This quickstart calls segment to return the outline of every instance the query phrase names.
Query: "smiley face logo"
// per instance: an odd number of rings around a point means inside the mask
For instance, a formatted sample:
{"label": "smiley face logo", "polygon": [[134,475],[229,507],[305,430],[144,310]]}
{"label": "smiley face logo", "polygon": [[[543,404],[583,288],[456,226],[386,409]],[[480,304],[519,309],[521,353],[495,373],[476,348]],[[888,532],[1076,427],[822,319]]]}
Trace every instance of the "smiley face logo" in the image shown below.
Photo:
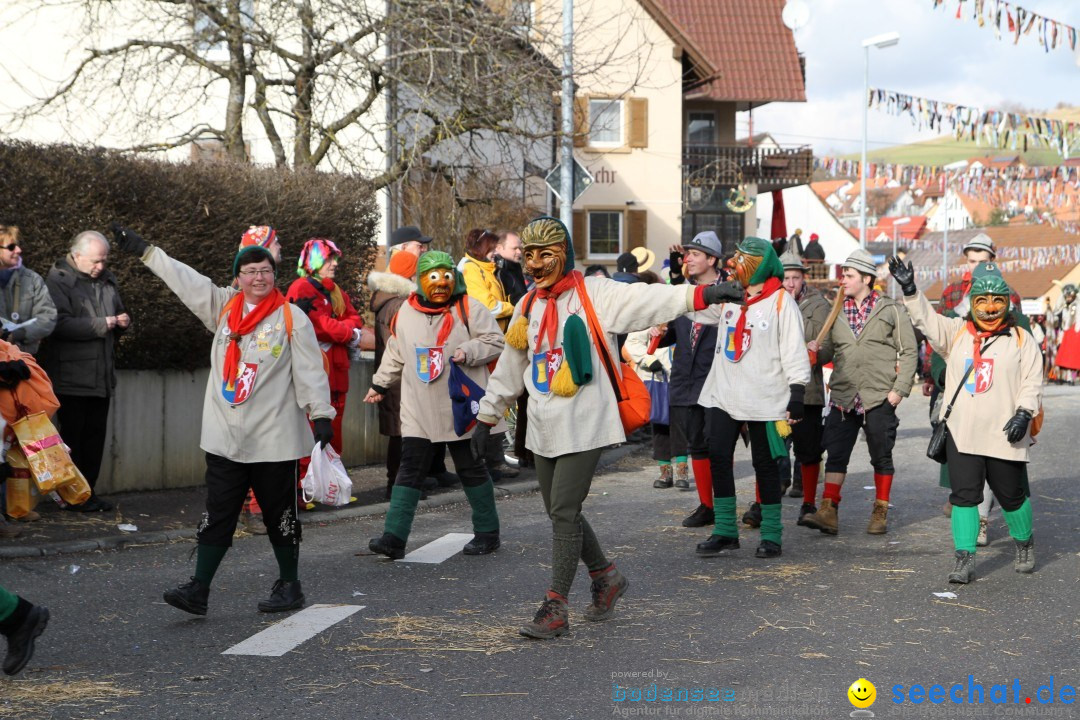
{"label": "smiley face logo", "polygon": [[848,699],[855,708],[863,709],[870,707],[876,701],[876,689],[874,685],[864,678],[860,678],[848,688]]}

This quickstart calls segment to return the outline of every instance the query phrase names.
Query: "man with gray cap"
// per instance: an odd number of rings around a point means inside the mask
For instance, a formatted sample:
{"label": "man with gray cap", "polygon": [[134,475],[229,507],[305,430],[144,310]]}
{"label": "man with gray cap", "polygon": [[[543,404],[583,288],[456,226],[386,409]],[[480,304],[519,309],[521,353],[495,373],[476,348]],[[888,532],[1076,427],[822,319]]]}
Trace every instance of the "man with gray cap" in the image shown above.
{"label": "man with gray cap", "polygon": [[[697,403],[703,386],[712,366],[717,339],[717,326],[694,322],[685,316],[668,323],[668,330],[660,346],[674,345],[669,390],[670,419],[673,452],[678,455],[678,449],[685,448],[692,464],[699,503],[697,509],[682,522],[685,527],[700,527],[712,525],[714,521],[712,484],[705,421],[705,409]],[[671,247],[670,275],[672,284],[681,284],[687,276],[693,284],[708,286],[724,281],[722,244],[715,232],[707,231],[698,234],[684,245]],[[677,465],[675,472],[675,485],[683,490],[690,490],[686,468]]]}
{"label": "man with gray cap", "polygon": [[823,496],[819,510],[803,517],[801,524],[834,535],[838,532],[837,508],[850,457],[861,428],[865,430],[877,495],[867,529],[868,534],[885,534],[888,504],[894,472],[892,453],[898,425],[896,406],[911,392],[918,354],[913,325],[903,305],[879,293],[874,287],[877,276],[877,267],[872,257],[864,248],[854,250],[843,264],[841,291],[844,295],[843,315],[832,327],[820,348],[812,340],[807,349],[817,353],[820,363],[834,362],[834,370],[830,380],[830,410],[825,424],[823,445],[828,455]]}

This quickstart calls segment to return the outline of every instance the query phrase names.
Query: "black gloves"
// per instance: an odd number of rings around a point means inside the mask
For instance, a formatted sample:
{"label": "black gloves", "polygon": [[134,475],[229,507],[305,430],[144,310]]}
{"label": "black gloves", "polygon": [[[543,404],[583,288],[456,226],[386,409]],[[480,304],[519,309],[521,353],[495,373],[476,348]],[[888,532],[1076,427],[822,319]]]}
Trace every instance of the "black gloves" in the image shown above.
{"label": "black gloves", "polygon": [[646,366],[645,365],[645,369],[653,373],[661,372],[663,369],[663,365],[660,360],[655,360],[650,364]]}
{"label": "black gloves", "polygon": [[470,448],[474,459],[482,463],[486,456],[486,450],[489,440],[492,426],[478,419],[477,418],[470,441]]}
{"label": "black gloves", "polygon": [[804,404],[805,385],[794,384],[789,386],[790,390],[790,398],[787,407],[787,411],[789,414],[789,419],[793,421],[802,421],[805,415]]}
{"label": "black gloves", "polygon": [[326,418],[317,418],[313,420],[314,430],[314,438],[321,448],[325,448],[330,443],[334,436],[331,420]]}
{"label": "black gloves", "polygon": [[0,362],[0,385],[10,388],[14,388],[19,382],[30,379],[30,372],[24,361],[20,360]]}
{"label": "black gloves", "polygon": [[1022,409],[1018,409],[1014,415],[1005,425],[1003,429],[1010,443],[1015,443],[1023,439],[1027,432],[1030,423],[1032,419],[1032,415],[1029,411]]}
{"label": "black gloves", "polygon": [[682,272],[682,260],[683,256],[681,252],[676,251],[672,251],[669,256],[669,277],[672,285],[680,284],[685,281]]}
{"label": "black gloves", "polygon": [[736,281],[727,281],[716,285],[711,285],[704,288],[703,294],[703,298],[706,303],[710,305],[728,302],[739,302],[743,300],[745,292],[741,284]]}
{"label": "black gloves", "polygon": [[141,257],[150,245],[143,238],[132,230],[125,227],[116,222],[110,223],[110,229],[113,234],[114,242],[122,251]]}
{"label": "black gloves", "polygon": [[914,271],[911,262],[905,263],[897,257],[893,256],[888,259],[888,266],[890,272],[901,288],[904,295],[908,297],[914,296],[917,291]]}
{"label": "black gloves", "polygon": [[306,297],[296,298],[290,301],[290,302],[307,315],[312,314],[314,303],[314,297]]}

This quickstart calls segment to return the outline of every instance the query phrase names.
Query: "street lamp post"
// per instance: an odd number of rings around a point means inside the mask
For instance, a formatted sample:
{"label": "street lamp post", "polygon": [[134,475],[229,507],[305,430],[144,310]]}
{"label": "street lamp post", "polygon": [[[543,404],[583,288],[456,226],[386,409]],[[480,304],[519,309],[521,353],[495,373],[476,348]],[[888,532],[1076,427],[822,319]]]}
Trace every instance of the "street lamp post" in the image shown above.
{"label": "street lamp post", "polygon": [[891,32],[863,40],[862,45],[864,49],[864,83],[862,133],[862,145],[860,171],[860,244],[864,249],[866,245],[866,183],[868,116],[869,84],[869,49],[873,47],[884,48],[894,46],[899,42],[900,36],[898,32]]}
{"label": "street lamp post", "polygon": [[[898,234],[898,228],[909,223],[911,219],[910,217],[903,217],[901,218],[896,218],[893,222],[893,232],[892,257],[897,256]],[[895,298],[896,283],[894,277],[891,284],[891,291],[890,296]]]}

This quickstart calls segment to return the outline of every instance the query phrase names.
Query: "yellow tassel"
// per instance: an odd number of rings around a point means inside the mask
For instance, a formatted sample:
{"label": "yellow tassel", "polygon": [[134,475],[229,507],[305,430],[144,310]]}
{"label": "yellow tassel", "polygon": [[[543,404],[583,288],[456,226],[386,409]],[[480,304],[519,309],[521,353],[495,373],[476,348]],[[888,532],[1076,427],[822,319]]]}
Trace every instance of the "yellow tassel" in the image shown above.
{"label": "yellow tassel", "polygon": [[505,338],[507,343],[512,347],[519,350],[526,350],[528,345],[528,338],[527,334],[528,326],[528,322],[524,316],[519,316],[507,331]]}
{"label": "yellow tassel", "polygon": [[778,434],[780,438],[786,438],[791,434],[792,430],[790,425],[787,420],[776,421],[776,429]]}
{"label": "yellow tassel", "polygon": [[573,397],[577,392],[579,388],[573,381],[571,372],[568,363],[564,360],[550,382],[550,388],[553,393],[559,396],[566,397]]}

